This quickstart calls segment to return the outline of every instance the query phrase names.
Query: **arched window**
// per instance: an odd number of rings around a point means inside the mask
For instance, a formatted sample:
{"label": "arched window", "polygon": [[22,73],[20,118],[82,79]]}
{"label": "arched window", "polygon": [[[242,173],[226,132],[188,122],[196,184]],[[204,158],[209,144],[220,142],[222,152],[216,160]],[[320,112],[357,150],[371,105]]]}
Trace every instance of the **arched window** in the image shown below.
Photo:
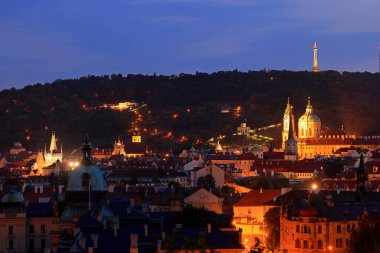
{"label": "arched window", "polygon": [[300,248],[301,244],[300,246],[300,241],[301,240],[297,239],[295,241],[295,248]]}
{"label": "arched window", "polygon": [[323,247],[323,242],[320,240],[318,240],[317,243],[317,247],[318,249],[322,249]]}
{"label": "arched window", "polygon": [[84,173],[82,176],[82,186],[83,188],[87,188],[89,187],[90,177],[88,173]]}
{"label": "arched window", "polygon": [[303,241],[303,248],[308,248],[308,241]]}

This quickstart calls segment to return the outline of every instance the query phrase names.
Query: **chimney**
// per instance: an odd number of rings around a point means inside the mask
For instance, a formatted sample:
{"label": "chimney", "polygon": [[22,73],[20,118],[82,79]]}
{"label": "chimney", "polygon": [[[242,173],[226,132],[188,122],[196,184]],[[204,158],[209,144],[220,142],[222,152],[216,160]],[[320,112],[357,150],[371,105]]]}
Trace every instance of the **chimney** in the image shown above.
{"label": "chimney", "polygon": [[88,249],[88,253],[93,253],[94,252],[94,248],[93,247],[89,247]]}
{"label": "chimney", "polygon": [[98,248],[98,239],[99,235],[97,234],[91,234],[91,237],[93,241],[93,248],[96,249]]}
{"label": "chimney", "polygon": [[64,186],[65,185],[58,185],[58,189],[59,193],[62,193]]}
{"label": "chimney", "polygon": [[147,237],[148,235],[148,225],[146,224],[144,224],[144,236]]}
{"label": "chimney", "polygon": [[207,231],[210,235],[212,228],[212,227],[210,223],[208,224],[207,225]]}
{"label": "chimney", "polygon": [[136,234],[131,234],[130,237],[130,253],[138,253],[138,235]]}

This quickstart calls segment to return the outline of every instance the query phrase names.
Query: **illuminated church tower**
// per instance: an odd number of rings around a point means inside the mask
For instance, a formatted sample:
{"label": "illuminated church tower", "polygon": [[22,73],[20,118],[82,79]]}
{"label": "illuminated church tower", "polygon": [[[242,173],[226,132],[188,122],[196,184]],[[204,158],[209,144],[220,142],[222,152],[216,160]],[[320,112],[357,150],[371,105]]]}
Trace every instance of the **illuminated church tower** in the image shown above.
{"label": "illuminated church tower", "polygon": [[294,136],[296,136],[295,131],[294,125],[294,121],[293,108],[290,103],[290,99],[288,96],[288,101],[287,106],[284,113],[283,122],[282,141],[282,149],[285,149],[285,143],[288,139],[289,135],[289,128],[290,124],[289,124],[291,121]]}
{"label": "illuminated church tower", "polygon": [[61,163],[62,161],[63,155],[62,146],[62,142],[61,145],[60,152],[57,147],[57,143],[56,139],[55,132],[52,132],[51,141],[49,151],[46,150],[46,145],[45,147],[44,154],[44,158],[45,162],[44,163],[44,167],[47,167],[55,163],[59,160]]}
{"label": "illuminated church tower", "polygon": [[115,140],[114,147],[112,154],[113,155],[121,155],[126,156],[125,150],[125,146],[123,141],[119,140],[121,139],[119,137],[116,142]]}
{"label": "illuminated church tower", "polygon": [[[298,159],[298,143],[294,135],[294,129],[293,131],[294,124],[292,123],[290,124],[289,125],[288,138],[284,143],[285,146],[284,151],[284,159],[287,160],[293,160],[293,161]],[[292,113],[292,110],[288,110],[288,115],[290,122],[294,122],[294,117]]]}
{"label": "illuminated church tower", "polygon": [[312,67],[313,72],[317,72],[319,71],[318,60],[318,50],[316,41],[315,40],[313,50],[314,54],[313,63],[313,69]]}

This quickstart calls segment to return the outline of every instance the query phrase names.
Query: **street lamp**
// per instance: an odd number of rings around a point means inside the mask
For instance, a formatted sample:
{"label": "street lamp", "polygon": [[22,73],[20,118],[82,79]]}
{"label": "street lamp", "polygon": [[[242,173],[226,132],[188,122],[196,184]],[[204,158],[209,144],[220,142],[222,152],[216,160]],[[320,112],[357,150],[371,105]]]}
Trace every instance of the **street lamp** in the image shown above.
{"label": "street lamp", "polygon": [[330,244],[328,247],[328,252],[332,252],[333,248]]}

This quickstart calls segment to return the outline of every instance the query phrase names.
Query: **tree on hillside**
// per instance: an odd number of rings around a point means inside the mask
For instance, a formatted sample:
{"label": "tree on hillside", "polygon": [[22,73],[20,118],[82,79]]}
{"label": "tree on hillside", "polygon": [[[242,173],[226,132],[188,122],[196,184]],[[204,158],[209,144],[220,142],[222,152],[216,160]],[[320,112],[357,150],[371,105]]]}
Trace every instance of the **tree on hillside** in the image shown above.
{"label": "tree on hillside", "polygon": [[363,216],[359,223],[359,227],[351,232],[350,241],[350,253],[365,253],[380,252],[380,215],[377,213],[367,216]]}
{"label": "tree on hillside", "polygon": [[198,178],[197,186],[203,188],[207,189],[214,188],[215,186],[215,180],[213,176],[211,175],[206,175],[206,176]]}
{"label": "tree on hillside", "polygon": [[267,232],[266,242],[266,246],[273,251],[274,250],[279,248],[280,244],[280,208],[278,207],[274,207],[270,209],[269,209],[264,216],[264,221],[265,227],[264,227],[266,234]]}

